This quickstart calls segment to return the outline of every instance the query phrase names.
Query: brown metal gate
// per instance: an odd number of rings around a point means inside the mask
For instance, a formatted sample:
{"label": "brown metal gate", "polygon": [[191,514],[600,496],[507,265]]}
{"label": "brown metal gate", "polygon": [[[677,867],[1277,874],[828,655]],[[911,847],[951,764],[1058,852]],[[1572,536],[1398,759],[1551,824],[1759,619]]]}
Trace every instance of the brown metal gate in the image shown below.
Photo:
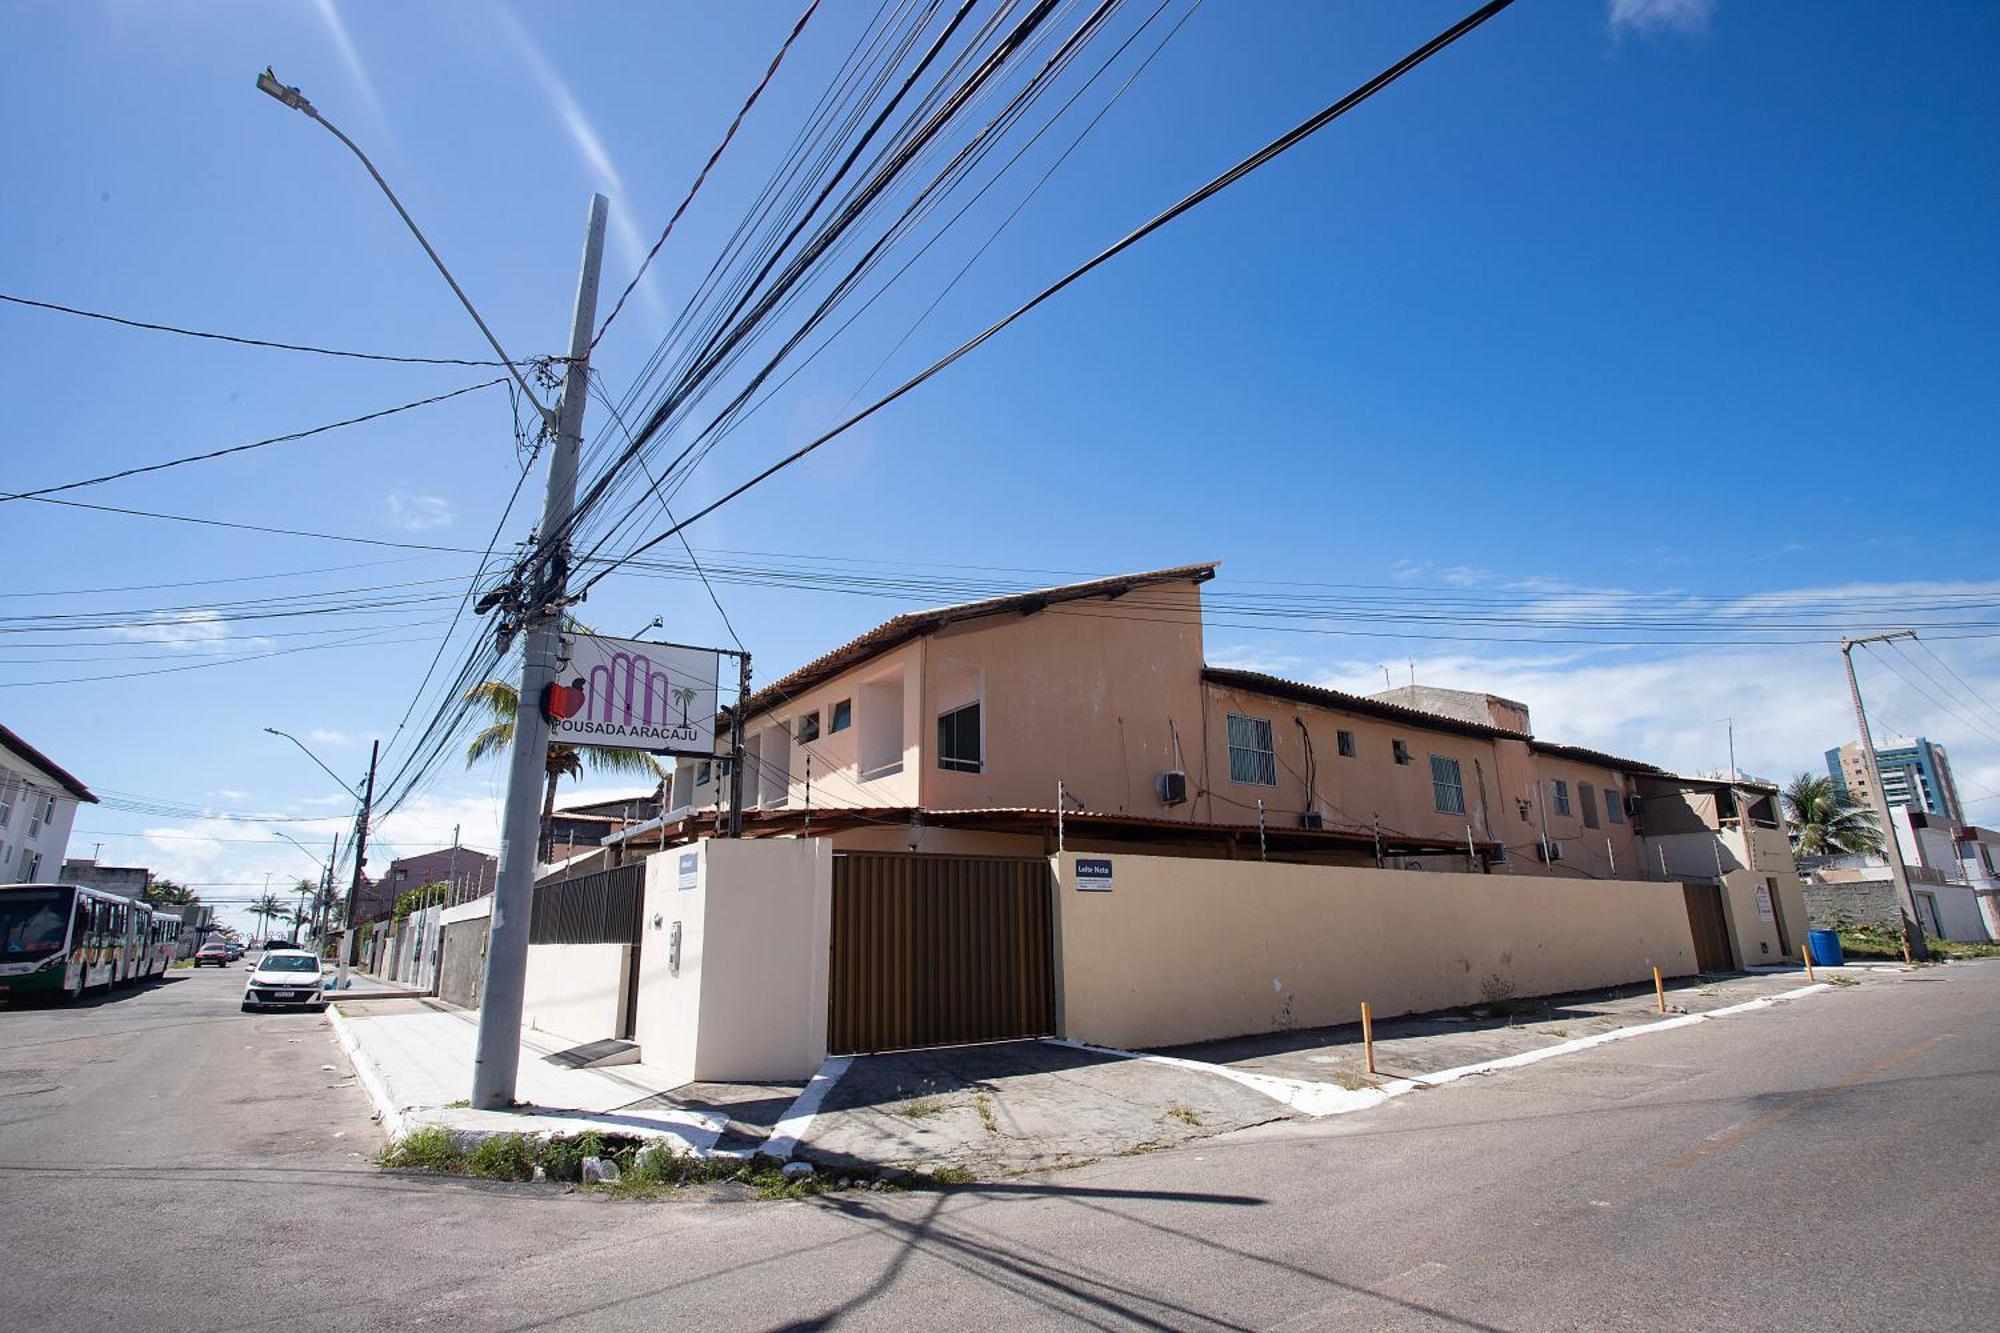
{"label": "brown metal gate", "polygon": [[1048,863],[1038,859],[845,852],[834,857],[829,995],[829,1051],[841,1054],[1046,1036],[1054,1031],[1052,910]]}
{"label": "brown metal gate", "polygon": [[1735,969],[1728,935],[1722,891],[1720,885],[1684,883],[1683,887],[1691,926],[1698,970],[1704,973],[1728,972]]}

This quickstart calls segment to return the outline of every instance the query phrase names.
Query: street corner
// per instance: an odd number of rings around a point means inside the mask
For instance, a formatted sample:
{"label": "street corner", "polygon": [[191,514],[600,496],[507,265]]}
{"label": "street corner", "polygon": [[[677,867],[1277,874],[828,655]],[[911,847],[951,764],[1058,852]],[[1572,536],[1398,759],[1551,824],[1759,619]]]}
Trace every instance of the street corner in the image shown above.
{"label": "street corner", "polygon": [[1053,1041],[1028,1040],[853,1057],[797,1135],[796,1157],[829,1167],[883,1167],[955,1177],[992,1178],[1151,1151],[1292,1116],[1295,1112],[1272,1096],[1211,1072]]}

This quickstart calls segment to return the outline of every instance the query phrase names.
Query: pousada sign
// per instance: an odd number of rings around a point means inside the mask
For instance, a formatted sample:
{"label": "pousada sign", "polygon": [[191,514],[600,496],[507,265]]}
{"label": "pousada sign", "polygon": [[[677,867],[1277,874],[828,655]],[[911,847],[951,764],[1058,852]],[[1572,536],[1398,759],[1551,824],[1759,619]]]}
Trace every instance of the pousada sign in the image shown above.
{"label": "pousada sign", "polygon": [[718,650],[580,634],[568,641],[569,655],[544,695],[541,708],[551,724],[551,743],[632,749],[664,754],[713,755],[719,657]]}

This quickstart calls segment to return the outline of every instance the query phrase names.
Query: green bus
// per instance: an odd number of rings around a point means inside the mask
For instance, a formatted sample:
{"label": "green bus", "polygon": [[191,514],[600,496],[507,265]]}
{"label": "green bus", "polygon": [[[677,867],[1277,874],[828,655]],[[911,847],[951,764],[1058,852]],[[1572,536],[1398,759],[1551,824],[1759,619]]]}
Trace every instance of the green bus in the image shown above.
{"label": "green bus", "polygon": [[0,884],[0,997],[19,998],[31,996],[70,999],[94,989],[109,990],[117,984],[163,975],[166,961],[155,913],[144,903],[83,885],[52,883]]}

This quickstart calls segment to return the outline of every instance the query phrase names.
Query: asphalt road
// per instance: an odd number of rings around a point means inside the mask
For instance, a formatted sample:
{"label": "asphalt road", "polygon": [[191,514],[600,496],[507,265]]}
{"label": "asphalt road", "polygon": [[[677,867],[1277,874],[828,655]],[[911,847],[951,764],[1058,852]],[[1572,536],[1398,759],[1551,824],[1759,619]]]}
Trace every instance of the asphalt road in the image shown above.
{"label": "asphalt road", "polygon": [[474,1328],[1114,1327],[1268,1329],[1990,1329],[2000,1325],[2000,964],[1978,962],[1818,996],[1416,1094],[1340,1120],[1273,1128],[952,1194],[844,1195],[803,1203],[616,1202],[556,1189],[384,1176],[361,1159],[375,1144],[365,1105],[317,1016],[236,1014],[240,969],[178,978],[92,1007],[0,1014],[0,1327],[40,1330],[182,1328]]}

